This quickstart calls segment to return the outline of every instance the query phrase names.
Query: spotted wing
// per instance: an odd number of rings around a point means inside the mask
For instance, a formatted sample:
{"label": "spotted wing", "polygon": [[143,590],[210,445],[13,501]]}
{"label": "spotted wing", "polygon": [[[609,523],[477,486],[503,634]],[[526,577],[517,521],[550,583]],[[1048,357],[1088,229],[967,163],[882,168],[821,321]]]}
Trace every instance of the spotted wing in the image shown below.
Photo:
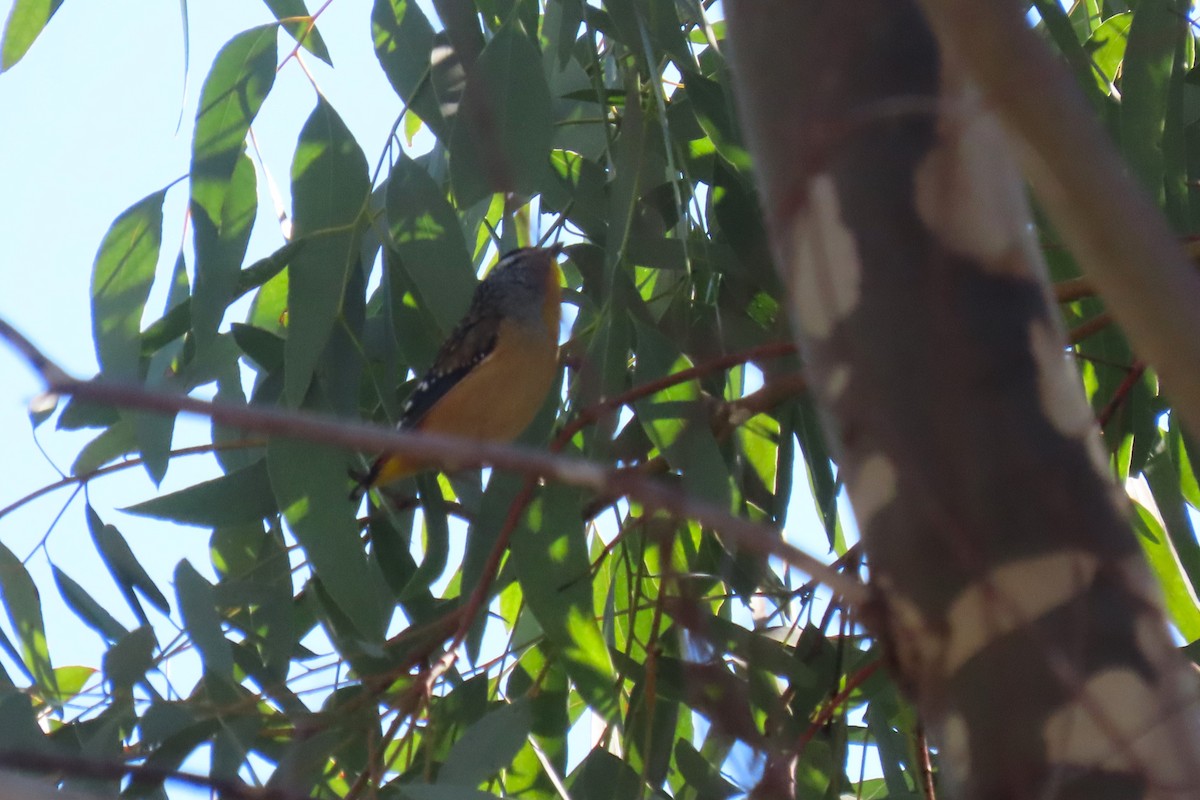
{"label": "spotted wing", "polygon": [[422,377],[402,409],[398,427],[404,429],[419,428],[421,420],[440,399],[495,349],[500,320],[495,314],[481,313],[474,307],[454,330],[440,348],[433,365]]}

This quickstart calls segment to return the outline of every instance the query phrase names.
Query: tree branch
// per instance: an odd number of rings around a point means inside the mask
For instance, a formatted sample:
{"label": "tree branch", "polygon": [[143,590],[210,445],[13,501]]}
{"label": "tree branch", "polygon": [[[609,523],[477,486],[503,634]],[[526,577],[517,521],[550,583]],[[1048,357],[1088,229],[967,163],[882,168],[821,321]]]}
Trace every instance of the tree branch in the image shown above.
{"label": "tree branch", "polygon": [[485,465],[607,493],[620,493],[645,506],[697,521],[719,532],[730,546],[763,556],[775,556],[822,581],[850,604],[866,602],[868,590],[858,581],[829,569],[823,562],[783,541],[778,530],[737,518],[723,508],[583,460],[510,445],[502,445],[449,436],[395,430],[308,413],[204,401],[182,395],[98,379],[86,382],[71,377],[11,326],[0,319],[0,336],[10,342],[42,376],[49,392],[91,402],[160,413],[186,412],[205,416],[222,425],[273,436],[298,439],[354,451],[402,455],[456,468]]}

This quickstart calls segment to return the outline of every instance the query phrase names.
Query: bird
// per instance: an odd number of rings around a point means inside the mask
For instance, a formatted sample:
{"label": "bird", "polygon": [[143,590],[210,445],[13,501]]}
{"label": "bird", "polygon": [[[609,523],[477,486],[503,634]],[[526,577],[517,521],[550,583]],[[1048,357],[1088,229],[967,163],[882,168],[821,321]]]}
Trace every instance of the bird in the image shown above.
{"label": "bird", "polygon": [[[507,252],[475,289],[467,312],[439,349],[431,367],[424,373],[403,407],[396,427],[400,430],[430,432],[501,443],[514,441],[531,423],[553,385],[558,366],[558,342],[562,296],[562,273],[557,261],[563,245],[556,244],[549,247],[527,247]],[[425,462],[401,455],[385,455],[377,457],[366,474],[352,474],[357,484],[350,497],[356,501],[369,490],[405,478],[431,466]]]}

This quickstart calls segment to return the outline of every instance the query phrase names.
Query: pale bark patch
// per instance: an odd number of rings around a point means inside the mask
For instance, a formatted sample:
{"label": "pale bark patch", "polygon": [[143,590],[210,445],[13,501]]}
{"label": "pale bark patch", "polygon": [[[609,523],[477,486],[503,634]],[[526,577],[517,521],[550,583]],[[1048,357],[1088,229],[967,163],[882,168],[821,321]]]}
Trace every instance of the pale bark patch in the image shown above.
{"label": "pale bark patch", "polygon": [[859,301],[862,266],[854,236],[843,220],[835,182],[829,174],[819,174],[809,182],[808,201],[796,217],[792,227],[793,297],[795,315],[805,332],[817,339],[827,339],[836,323],[850,314]]}
{"label": "pale bark patch", "polygon": [[946,771],[946,776],[952,785],[963,785],[969,773],[970,755],[969,728],[964,718],[959,714],[949,714],[941,725],[940,750],[941,759],[939,763],[942,769]]}
{"label": "pale bark patch", "polygon": [[889,614],[889,639],[893,648],[893,652],[902,674],[924,686],[931,683],[940,672],[939,663],[945,651],[945,639],[935,631],[916,604],[898,591],[893,582],[887,575],[876,575],[875,581],[882,596],[886,597],[886,607]]}
{"label": "pale bark patch", "polygon": [[1099,565],[1098,557],[1084,551],[1061,551],[1019,560],[1001,565],[984,578],[967,587],[953,601],[947,615],[949,634],[944,661],[945,674],[949,676],[996,639],[1023,627],[1073,598],[1091,585]]}
{"label": "pale bark patch", "polygon": [[1056,329],[1047,320],[1035,319],[1029,326],[1029,342],[1037,371],[1038,392],[1043,412],[1054,428],[1067,437],[1081,439],[1093,434],[1094,421],[1091,410],[1086,401],[1076,371],[1068,360]]}
{"label": "pale bark patch", "polygon": [[847,364],[841,363],[834,366],[829,372],[828,376],[824,382],[824,394],[827,401],[831,404],[838,401],[848,386],[851,375],[851,367]]}
{"label": "pale bark patch", "polygon": [[922,221],[950,251],[977,261],[985,271],[1031,278],[1028,261],[1022,255],[1030,235],[1023,222],[1030,217],[1026,200],[1004,132],[995,117],[968,102],[962,113],[941,115],[940,142],[918,166],[915,176],[916,208]]}
{"label": "pale bark patch", "polygon": [[1173,787],[1183,788],[1187,775],[1170,732],[1171,726],[1162,723],[1163,712],[1155,690],[1131,669],[1106,669],[1090,678],[1071,702],[1055,711],[1047,720],[1043,733],[1048,761],[1058,764],[1131,773],[1144,776],[1151,785],[1169,797]]}
{"label": "pale bark patch", "polygon": [[850,479],[848,489],[855,516],[860,527],[864,531],[868,529],[874,516],[896,498],[897,472],[890,459],[881,453],[874,453],[867,456],[857,468]]}

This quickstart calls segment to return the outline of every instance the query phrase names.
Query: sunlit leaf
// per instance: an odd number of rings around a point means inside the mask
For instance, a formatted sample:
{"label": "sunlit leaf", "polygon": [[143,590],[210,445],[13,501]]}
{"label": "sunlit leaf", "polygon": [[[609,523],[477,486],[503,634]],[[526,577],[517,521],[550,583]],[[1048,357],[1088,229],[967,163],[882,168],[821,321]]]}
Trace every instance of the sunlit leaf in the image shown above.
{"label": "sunlit leaf", "polygon": [[57,702],[60,692],[48,648],[43,618],[40,594],[32,578],[21,561],[8,547],[0,543],[0,587],[3,603],[13,630],[20,645],[23,662],[34,678],[44,696],[52,702]]}
{"label": "sunlit leaf", "polygon": [[91,281],[93,337],[98,361],[105,376],[117,380],[138,380],[141,349],[140,336],[141,319],[157,266],[162,233],[162,206],[166,193],[165,189],[147,196],[120,214],[107,232],[96,256]]}
{"label": "sunlit leaf", "polygon": [[62,0],[15,0],[5,25],[2,44],[0,44],[0,73],[9,69],[23,57],[50,19],[62,4]]}
{"label": "sunlit leaf", "polygon": [[342,304],[342,295],[352,269],[358,269],[358,250],[364,209],[370,190],[366,159],[347,126],[324,98],[320,99],[303,127],[292,164],[293,212],[296,234],[310,239],[291,261],[288,289],[288,335],[285,347],[286,362],[285,395],[291,405],[298,406],[305,398],[314,370],[331,333]]}
{"label": "sunlit leaf", "polygon": [[282,439],[272,439],[267,448],[267,465],[273,492],[292,532],[303,547],[310,565],[333,599],[367,641],[380,640],[390,615],[385,599],[387,593],[376,564],[366,558],[358,537],[353,507],[347,498],[348,483],[345,454],[316,445]]}
{"label": "sunlit leaf", "polygon": [[561,647],[568,673],[591,708],[603,718],[611,720],[616,716],[615,675],[612,661],[592,608],[591,577],[581,513],[582,499],[577,489],[549,484],[529,509],[526,523],[519,527],[511,545],[512,555],[526,600],[547,636]]}
{"label": "sunlit leaf", "polygon": [[332,63],[327,47],[307,9],[303,0],[263,0],[292,37],[304,48],[323,61],[331,65]]}

